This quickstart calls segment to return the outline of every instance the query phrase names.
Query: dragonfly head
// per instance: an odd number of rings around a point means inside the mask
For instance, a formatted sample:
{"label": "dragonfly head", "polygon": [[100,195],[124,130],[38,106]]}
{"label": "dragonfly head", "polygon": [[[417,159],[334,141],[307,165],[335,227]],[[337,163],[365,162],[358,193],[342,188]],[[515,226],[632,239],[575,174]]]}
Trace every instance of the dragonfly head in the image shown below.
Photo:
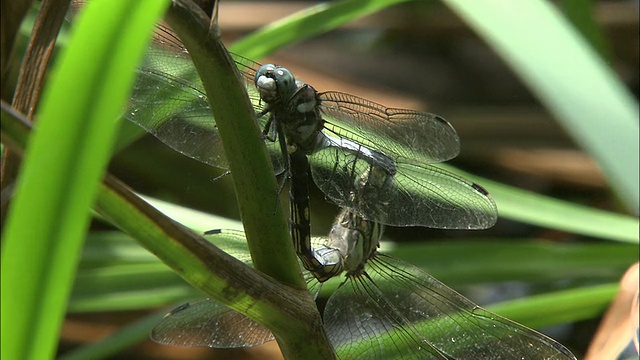
{"label": "dragonfly head", "polygon": [[288,99],[296,92],[297,88],[295,78],[291,72],[288,69],[271,64],[267,64],[260,67],[256,73],[255,80],[255,85],[262,99],[268,104],[276,103]]}

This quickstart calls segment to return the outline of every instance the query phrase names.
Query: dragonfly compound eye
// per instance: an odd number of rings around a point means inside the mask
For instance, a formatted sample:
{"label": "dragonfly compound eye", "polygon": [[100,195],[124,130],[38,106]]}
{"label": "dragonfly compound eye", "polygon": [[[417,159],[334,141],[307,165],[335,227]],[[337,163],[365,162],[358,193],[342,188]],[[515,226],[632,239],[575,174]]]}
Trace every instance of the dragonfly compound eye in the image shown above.
{"label": "dragonfly compound eye", "polygon": [[260,67],[255,76],[255,84],[263,100],[268,103],[283,101],[290,98],[296,92],[296,83],[295,78],[289,70],[285,68],[276,66],[272,64],[268,64]]}

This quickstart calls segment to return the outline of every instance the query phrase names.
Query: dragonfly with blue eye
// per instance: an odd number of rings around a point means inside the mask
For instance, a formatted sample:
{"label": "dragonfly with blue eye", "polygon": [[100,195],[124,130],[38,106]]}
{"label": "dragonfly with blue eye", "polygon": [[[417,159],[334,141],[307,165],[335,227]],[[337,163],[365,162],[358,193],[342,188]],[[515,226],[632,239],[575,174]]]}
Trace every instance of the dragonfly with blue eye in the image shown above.
{"label": "dragonfly with blue eye", "polygon": [[[234,56],[253,102],[258,122],[263,127],[275,173],[288,173],[291,153],[304,154],[309,162],[312,178],[327,197],[341,207],[347,208],[366,219],[394,226],[422,226],[452,229],[480,229],[492,226],[497,218],[497,210],[492,200],[472,182],[432,165],[455,157],[460,152],[459,139],[453,127],[441,117],[430,113],[391,108],[348,94],[332,91],[319,93],[311,85],[300,82],[285,68],[272,65],[263,66],[240,56]],[[227,162],[205,92],[186,50],[177,38],[167,29],[160,28],[144,64],[138,71],[138,77],[125,117],[179,152],[210,165],[226,168]],[[372,166],[384,169],[390,176],[384,191],[388,195],[384,206],[366,201],[367,188],[356,187],[358,176]]]}
{"label": "dragonfly with blue eye", "polygon": [[[576,358],[566,347],[546,336],[524,326],[483,309],[422,270],[403,261],[377,251],[384,225],[369,221],[347,210],[341,210],[327,239],[314,239],[314,253],[319,255],[318,261],[328,261],[333,274],[346,273],[343,282],[329,298],[323,316],[325,329],[339,359],[545,359],[568,360]],[[159,343],[178,346],[197,346],[219,348],[247,347],[259,345],[274,339],[268,330],[250,319],[212,300],[204,300],[183,305],[169,313],[153,330],[152,339]],[[243,245],[246,241],[241,231],[221,230],[215,234]],[[307,276],[310,286],[319,291],[318,275]]]}
{"label": "dragonfly with blue eye", "polygon": [[[455,157],[459,151],[459,139],[450,124],[437,115],[401,109],[392,109],[349,94],[334,92],[318,93],[309,85],[297,81],[287,69],[271,65],[261,66],[247,59],[235,58],[253,96],[258,120],[263,126],[267,141],[276,172],[289,171],[293,184],[309,184],[296,177],[311,173],[318,186],[357,221],[340,221],[337,226],[351,230],[333,232],[335,240],[314,248],[308,240],[308,206],[304,204],[305,191],[292,191],[292,207],[300,257],[316,279],[325,279],[345,269],[355,279],[372,279],[368,272],[349,270],[352,264],[373,263],[376,258],[357,243],[366,226],[381,227],[380,222],[400,226],[418,225],[443,228],[487,228],[496,221],[497,213],[494,203],[482,187],[431,165]],[[150,53],[147,63],[141,69],[127,117],[178,151],[211,165],[225,167],[226,159],[211,116],[207,98],[191,65],[186,51],[173,36],[165,36]],[[153,338],[160,342],[196,346],[226,346],[235,341],[247,346],[259,343],[253,335],[231,331],[215,339],[212,325],[228,323],[237,316],[212,310],[211,300],[183,306],[172,312],[154,331]],[[420,334],[420,323],[406,322],[401,312],[391,312],[378,315],[394,326],[390,331],[361,329],[360,333],[376,339],[388,335],[395,339],[395,326],[413,335],[401,338],[392,349],[399,349],[403,343],[415,351],[427,350],[418,358],[452,358],[446,354],[464,346],[464,340],[452,345],[443,341],[443,350]],[[464,314],[479,322],[484,314],[458,299],[460,295],[442,285],[452,307],[460,312],[444,315],[441,321],[435,323],[436,329],[459,327]],[[503,323],[492,318],[486,321],[489,327],[516,329],[515,335],[505,330],[505,336],[520,338],[520,326],[507,320]],[[373,188],[361,178],[371,171],[381,175]],[[355,309],[353,318],[361,318],[354,326],[372,326],[363,317],[368,315]],[[415,277],[426,277],[426,292],[440,290],[429,286],[436,280],[423,273]],[[355,348],[341,344],[342,335],[338,334],[335,342],[352,353]],[[376,236],[363,235],[370,247]],[[555,345],[542,339],[542,348]],[[493,336],[490,347],[500,347]],[[413,288],[404,286],[404,293],[413,293]],[[247,330],[256,329],[247,321]],[[197,332],[196,338],[190,335],[189,330]],[[476,310],[481,316],[477,319],[473,318]],[[344,251],[338,244],[347,244]]]}
{"label": "dragonfly with blue eye", "polygon": [[[391,225],[404,226],[416,225],[453,229],[480,229],[492,226],[498,216],[494,203],[481,186],[430,164],[454,158],[459,152],[459,139],[453,127],[444,119],[434,114],[386,107],[352,95],[336,92],[318,93],[312,86],[296,80],[288,69],[270,64],[262,66],[250,60],[235,55],[236,62],[247,84],[247,88],[253,99],[258,120],[264,131],[275,172],[291,176],[291,193],[292,238],[299,256],[307,268],[317,274],[326,269],[311,252],[308,197],[309,172],[318,186],[335,203],[367,219]],[[154,45],[150,50],[146,62],[140,69],[126,118],[142,127],[179,152],[214,166],[226,167],[226,158],[205,93],[185,49],[174,35],[165,28],[160,28]],[[380,169],[387,175],[382,190],[358,183],[359,176],[372,168]],[[382,191],[385,195],[384,201],[369,199],[370,195]]]}

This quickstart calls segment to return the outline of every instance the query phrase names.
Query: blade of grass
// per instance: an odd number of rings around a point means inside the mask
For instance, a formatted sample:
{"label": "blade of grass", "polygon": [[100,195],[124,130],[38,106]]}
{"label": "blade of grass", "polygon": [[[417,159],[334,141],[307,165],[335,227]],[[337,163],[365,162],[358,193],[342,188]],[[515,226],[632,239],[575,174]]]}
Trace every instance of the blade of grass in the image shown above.
{"label": "blade of grass", "polygon": [[597,161],[615,191],[633,214],[638,215],[640,203],[639,168],[639,111],[637,102],[613,72],[551,3],[543,1],[522,1],[506,2],[499,0],[443,0],[485,39],[551,112],[575,141]]}
{"label": "blade of grass", "polygon": [[454,242],[438,241],[426,243],[404,244],[385,250],[385,243],[382,244],[381,251],[390,255],[395,256],[423,269],[445,283],[456,286],[495,282],[518,281],[542,285],[571,280],[575,282],[587,281],[594,282],[611,281],[619,278],[628,266],[637,260],[637,246],[616,243],[572,244],[551,243],[543,240],[527,239],[484,240],[475,238],[473,241],[458,241]]}
{"label": "blade of grass", "polygon": [[[415,243],[390,246],[387,242],[382,242],[381,251],[404,260],[424,270],[453,288],[467,285],[513,281],[526,282],[535,286],[543,286],[548,284],[614,281],[632,263],[637,260],[637,247],[632,245],[604,243],[582,244],[559,244],[529,239],[511,239],[502,241],[477,239],[473,241],[449,242],[430,239],[430,243]],[[69,309],[75,312],[140,309],[199,298],[203,296],[139,246],[126,235],[114,232],[106,234],[91,234],[87,242]],[[230,242],[219,236],[207,239],[228,253],[246,263],[250,258],[246,243]],[[333,291],[340,281],[324,286],[327,291]]]}
{"label": "blade of grass", "polygon": [[212,230],[212,224],[217,228],[230,229],[236,229],[241,230],[243,226],[242,222],[235,220],[219,216],[206,213],[167,202],[153,198],[143,196],[143,198],[168,216],[193,230],[203,233],[208,230]]}
{"label": "blade of grass", "polygon": [[345,0],[328,3],[321,3],[272,23],[267,26],[236,42],[230,47],[231,51],[253,59],[259,59],[286,45],[292,44],[322,33],[326,32],[355,19],[366,16],[396,4],[407,1],[407,0]]}
{"label": "blade of grass", "polygon": [[623,215],[587,207],[527,191],[473,175],[444,164],[439,164],[439,166],[468,178],[480,184],[488,190],[498,205],[500,216],[506,218],[534,225],[551,228],[578,234],[610,240],[639,244],[639,219],[633,216]]}
{"label": "blade of grass", "polygon": [[166,6],[166,2],[95,1],[89,5],[79,21],[68,48],[59,60],[57,69],[45,91],[39,116],[39,130],[30,142],[3,236],[2,263],[2,359],[38,359],[51,358],[55,352],[59,330],[65,310],[89,217],[89,210],[108,160],[115,131],[117,118],[133,83],[134,69],[141,59],[154,23]]}
{"label": "blade of grass", "polygon": [[508,218],[531,224],[604,239],[635,244],[639,244],[639,221],[637,217],[622,215],[567,202],[511,187],[491,181],[482,180],[481,184],[489,190],[492,196],[499,205],[500,212]]}
{"label": "blade of grass", "polygon": [[95,343],[77,348],[58,357],[58,360],[76,360],[103,359],[115,355],[129,347],[147,339],[152,329],[162,318],[166,312],[157,312],[146,316],[122,327],[117,331],[105,338]]}
{"label": "blade of grass", "polygon": [[559,5],[566,17],[589,43],[600,55],[605,61],[609,62],[612,58],[611,48],[601,28],[598,24],[595,18],[595,9],[597,5],[596,1],[592,0],[561,0]]}
{"label": "blade of grass", "polygon": [[618,283],[606,284],[562,291],[515,300],[489,306],[487,308],[505,317],[534,328],[538,328],[595,318],[601,314],[616,294],[619,287]]}

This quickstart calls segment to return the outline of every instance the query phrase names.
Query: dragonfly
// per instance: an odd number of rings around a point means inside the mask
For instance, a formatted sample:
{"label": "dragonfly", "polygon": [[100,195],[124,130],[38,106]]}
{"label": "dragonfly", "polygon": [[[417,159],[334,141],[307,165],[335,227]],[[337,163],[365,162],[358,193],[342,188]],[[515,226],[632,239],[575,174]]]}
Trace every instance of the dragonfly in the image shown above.
{"label": "dragonfly", "polygon": [[[291,178],[291,192],[292,237],[297,252],[305,267],[321,280],[332,277],[337,268],[331,269],[329,261],[320,262],[310,247],[310,229],[307,180],[309,172],[318,186],[336,203],[371,219],[394,225],[420,225],[445,228],[485,228],[493,225],[497,217],[496,207],[486,191],[478,185],[430,164],[456,156],[459,151],[459,139],[453,127],[444,119],[434,114],[401,109],[392,109],[349,94],[334,92],[319,93],[310,85],[296,80],[288,69],[270,64],[260,65],[248,59],[235,56],[236,62],[253,97],[258,120],[268,141],[272,162],[277,173],[287,171]],[[180,152],[211,165],[224,167],[226,163],[223,147],[210,114],[209,103],[188,58],[188,52],[168,29],[160,28],[155,47],[150,50],[149,60],[141,69],[126,117]],[[382,191],[388,196],[370,201],[370,193],[377,194],[382,190],[357,182],[358,176],[372,167],[383,170],[386,176]]]}
{"label": "dragonfly", "polygon": [[[337,217],[327,239],[314,239],[315,253],[328,251],[340,256],[340,270],[345,273],[342,283],[328,299],[323,316],[325,329],[339,359],[551,359],[560,360],[577,359],[568,349],[553,339],[517,323],[485,310],[417,267],[377,251],[384,228],[382,224],[366,220],[344,208]],[[273,340],[273,335],[265,328],[246,317],[212,300],[205,300],[181,306],[169,313],[153,330],[151,339],[160,343],[181,346],[197,346],[221,348],[254,346]],[[224,230],[219,233],[237,238],[238,243],[244,241],[243,232]],[[314,278],[307,276],[311,285],[321,287]]]}
{"label": "dragonfly", "polygon": [[[353,95],[334,91],[318,92],[310,85],[297,80],[288,69],[270,64],[262,65],[237,55],[233,55],[253,103],[259,124],[263,129],[265,140],[275,172],[290,175],[290,154],[297,152],[306,156],[310,166],[311,177],[328,198],[341,207],[347,208],[366,219],[396,226],[422,226],[451,229],[482,229],[492,226],[498,217],[495,203],[481,188],[472,182],[433,165],[457,156],[460,149],[458,135],[449,122],[435,114],[410,110],[390,108]],[[176,36],[168,29],[160,27],[144,64],[138,69],[138,76],[125,117],[179,152],[212,166],[227,168],[226,158],[207,97],[187,51]],[[371,167],[381,168],[388,174],[383,205],[366,200],[371,189],[357,185],[358,176]]]}
{"label": "dragonfly", "polygon": [[575,359],[574,355],[564,346],[552,339],[529,328],[490,312],[482,308],[420,269],[399,259],[378,252],[378,239],[384,229],[381,224],[369,221],[344,209],[338,217],[332,229],[327,247],[340,249],[340,253],[346,253],[343,263],[346,279],[338,289],[329,299],[325,309],[324,322],[328,336],[337,353],[346,359],[366,358],[377,359]]}

